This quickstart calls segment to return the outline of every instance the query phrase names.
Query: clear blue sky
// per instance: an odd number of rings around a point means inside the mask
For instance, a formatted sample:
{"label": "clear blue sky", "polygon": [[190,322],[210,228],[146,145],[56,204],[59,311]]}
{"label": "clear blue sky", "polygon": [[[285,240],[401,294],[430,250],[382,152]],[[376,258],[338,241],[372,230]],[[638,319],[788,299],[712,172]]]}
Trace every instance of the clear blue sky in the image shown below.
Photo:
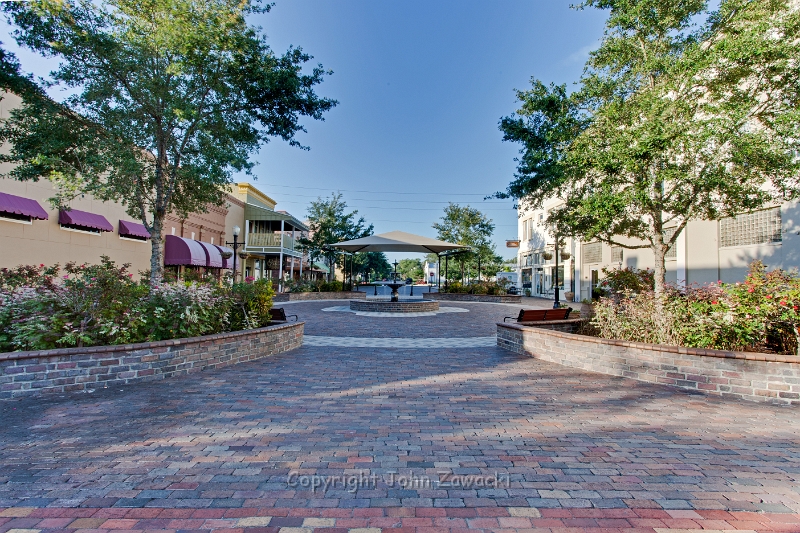
{"label": "clear blue sky", "polygon": [[505,240],[516,238],[516,212],[511,201],[483,201],[485,195],[505,188],[513,176],[518,145],[503,143],[497,125],[500,118],[516,110],[514,89],[526,89],[531,76],[559,83],[573,83],[580,75],[589,50],[595,47],[602,35],[605,13],[592,9],[578,11],[570,8],[570,0],[434,1],[393,2],[368,0],[277,0],[272,12],[259,19],[275,51],[283,51],[290,45],[300,46],[333,72],[317,91],[341,102],[322,122],[312,122],[300,140],[312,149],[306,153],[276,140],[257,154],[256,185],[279,201],[279,207],[302,216],[309,201],[338,190],[380,233],[397,229],[435,237],[431,224],[437,220],[448,201],[471,205],[484,211],[496,224],[495,239],[500,254],[509,258],[515,252],[505,248]]}
{"label": "clear blue sky", "polygon": [[[602,35],[605,13],[592,9],[577,11],[568,6],[576,0],[425,1],[349,0],[277,0],[272,11],[253,20],[263,27],[275,52],[282,53],[291,45],[302,47],[334,74],[318,87],[319,94],[339,100],[339,105],[326,115],[325,122],[307,121],[308,134],[300,134],[298,140],[312,149],[306,152],[276,139],[256,154],[255,185],[278,201],[278,207],[303,218],[310,200],[340,190],[349,205],[374,224],[376,233],[399,230],[435,237],[431,224],[437,220],[448,200],[482,209],[496,224],[497,251],[506,258],[515,253],[505,248],[505,240],[516,238],[516,214],[511,201],[483,200],[486,195],[505,188],[513,176],[518,146],[502,142],[497,121],[516,110],[514,89],[525,89],[532,75],[546,82],[572,83],[580,76],[588,51],[596,46]],[[44,65],[29,53],[19,54],[25,70],[41,74]],[[17,49],[5,34],[0,38],[12,51]]]}

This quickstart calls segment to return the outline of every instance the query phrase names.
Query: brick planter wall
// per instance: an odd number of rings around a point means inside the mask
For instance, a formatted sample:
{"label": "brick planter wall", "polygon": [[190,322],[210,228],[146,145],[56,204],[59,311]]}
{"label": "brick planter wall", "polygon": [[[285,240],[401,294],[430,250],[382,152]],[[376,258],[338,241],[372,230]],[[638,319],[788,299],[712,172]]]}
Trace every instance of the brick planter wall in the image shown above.
{"label": "brick planter wall", "polygon": [[198,337],[127,345],[20,352],[0,353],[0,400],[23,395],[47,392],[61,393],[170,377],[255,360],[294,349],[302,346],[304,322],[294,322],[257,329]]}
{"label": "brick planter wall", "polygon": [[455,293],[430,293],[429,296],[426,292],[425,297],[437,300],[444,301],[480,302],[497,303],[504,303],[517,304],[521,305],[521,295],[482,295]]}
{"label": "brick planter wall", "polygon": [[312,292],[286,293],[276,294],[272,302],[306,301],[320,300],[337,299],[365,299],[367,295],[363,292],[355,291],[342,291],[338,292]]}
{"label": "brick planter wall", "polygon": [[439,310],[439,302],[430,300],[409,300],[396,302],[392,302],[388,300],[381,301],[371,300],[362,300],[360,301],[350,301],[350,309],[356,311],[375,312],[398,313],[407,313],[430,312]]}
{"label": "brick planter wall", "polygon": [[566,366],[686,389],[756,401],[790,404],[800,404],[800,357],[768,354],[697,349],[604,339],[532,327],[497,323],[497,345],[503,349]]}

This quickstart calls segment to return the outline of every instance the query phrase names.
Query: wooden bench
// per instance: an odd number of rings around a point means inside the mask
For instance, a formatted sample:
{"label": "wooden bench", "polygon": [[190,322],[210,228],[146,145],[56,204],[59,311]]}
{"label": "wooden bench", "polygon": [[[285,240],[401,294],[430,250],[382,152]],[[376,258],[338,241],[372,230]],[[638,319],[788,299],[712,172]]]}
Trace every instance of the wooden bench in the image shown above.
{"label": "wooden bench", "polygon": [[520,323],[525,322],[535,322],[549,320],[567,320],[572,309],[570,308],[560,308],[558,309],[536,310],[520,310],[518,317],[509,316],[504,318],[504,322],[510,318],[516,318],[516,322]]}
{"label": "wooden bench", "polygon": [[[282,321],[286,322],[288,319],[283,308],[272,308],[269,313],[272,321]],[[290,317],[294,317],[296,322],[298,319],[298,315],[287,315]]]}

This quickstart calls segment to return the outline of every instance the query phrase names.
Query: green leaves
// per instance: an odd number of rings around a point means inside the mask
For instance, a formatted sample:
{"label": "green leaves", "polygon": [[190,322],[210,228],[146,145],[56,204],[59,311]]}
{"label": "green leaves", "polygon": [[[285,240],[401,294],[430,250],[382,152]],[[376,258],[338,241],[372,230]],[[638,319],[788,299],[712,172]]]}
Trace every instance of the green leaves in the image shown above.
{"label": "green leaves", "polygon": [[[799,195],[800,83],[800,11],[784,0],[724,0],[716,13],[708,12],[705,0],[587,0],[579,8],[594,7],[610,11],[604,39],[588,60],[579,90],[569,95],[564,88],[532,80],[532,90],[517,93],[522,106],[515,116],[500,120],[505,139],[523,144],[516,177],[503,195],[520,199],[526,207],[540,208],[545,200],[561,197],[563,204],[550,212],[547,222],[550,227],[586,240],[595,239],[630,248],[650,247],[656,259],[656,292],[664,290],[664,255],[691,219],[718,219]],[[664,228],[675,228],[670,237],[664,240]]]}
{"label": "green leaves", "polygon": [[363,217],[356,218],[358,211],[347,212],[347,204],[343,201],[341,193],[336,193],[325,199],[320,197],[309,205],[307,216],[309,224],[309,237],[301,237],[298,241],[308,252],[312,260],[321,257],[325,257],[331,266],[335,263],[338,252],[328,246],[335,243],[373,235],[373,224],[367,225]]}
{"label": "green leaves", "polygon": [[[315,95],[314,88],[328,73],[319,66],[303,72],[312,57],[293,47],[281,56],[275,55],[257,29],[247,24],[247,13],[269,10],[249,1],[219,0],[115,0],[103,3],[80,0],[73,3],[41,0],[6,4],[2,7],[16,29],[14,36],[20,45],[61,61],[49,80],[36,84],[16,73],[14,60],[0,61],[0,79],[6,88],[23,88],[24,103],[0,129],[0,141],[13,143],[13,150],[2,159],[18,166],[7,177],[27,179],[55,176],[60,187],[56,203],[68,203],[73,195],[88,192],[103,200],[119,200],[128,206],[130,214],[143,222],[153,235],[153,281],[159,278],[161,221],[169,211],[182,215],[205,210],[208,204],[221,204],[234,173],[252,171],[251,154],[275,136],[300,147],[295,135],[304,130],[300,117],[318,119],[337,102]],[[72,93],[61,102],[52,102],[42,90],[51,84],[69,88]]]}

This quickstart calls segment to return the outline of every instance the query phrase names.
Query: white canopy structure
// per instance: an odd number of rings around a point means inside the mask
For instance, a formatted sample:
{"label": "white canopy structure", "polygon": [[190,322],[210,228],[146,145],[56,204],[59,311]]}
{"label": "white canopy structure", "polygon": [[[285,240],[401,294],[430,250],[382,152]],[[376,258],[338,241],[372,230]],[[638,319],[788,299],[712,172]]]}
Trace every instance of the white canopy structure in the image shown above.
{"label": "white canopy structure", "polygon": [[387,233],[379,234],[353,240],[337,243],[330,246],[353,253],[362,252],[398,252],[439,253],[451,250],[465,249],[469,247],[400,231],[393,231]]}

